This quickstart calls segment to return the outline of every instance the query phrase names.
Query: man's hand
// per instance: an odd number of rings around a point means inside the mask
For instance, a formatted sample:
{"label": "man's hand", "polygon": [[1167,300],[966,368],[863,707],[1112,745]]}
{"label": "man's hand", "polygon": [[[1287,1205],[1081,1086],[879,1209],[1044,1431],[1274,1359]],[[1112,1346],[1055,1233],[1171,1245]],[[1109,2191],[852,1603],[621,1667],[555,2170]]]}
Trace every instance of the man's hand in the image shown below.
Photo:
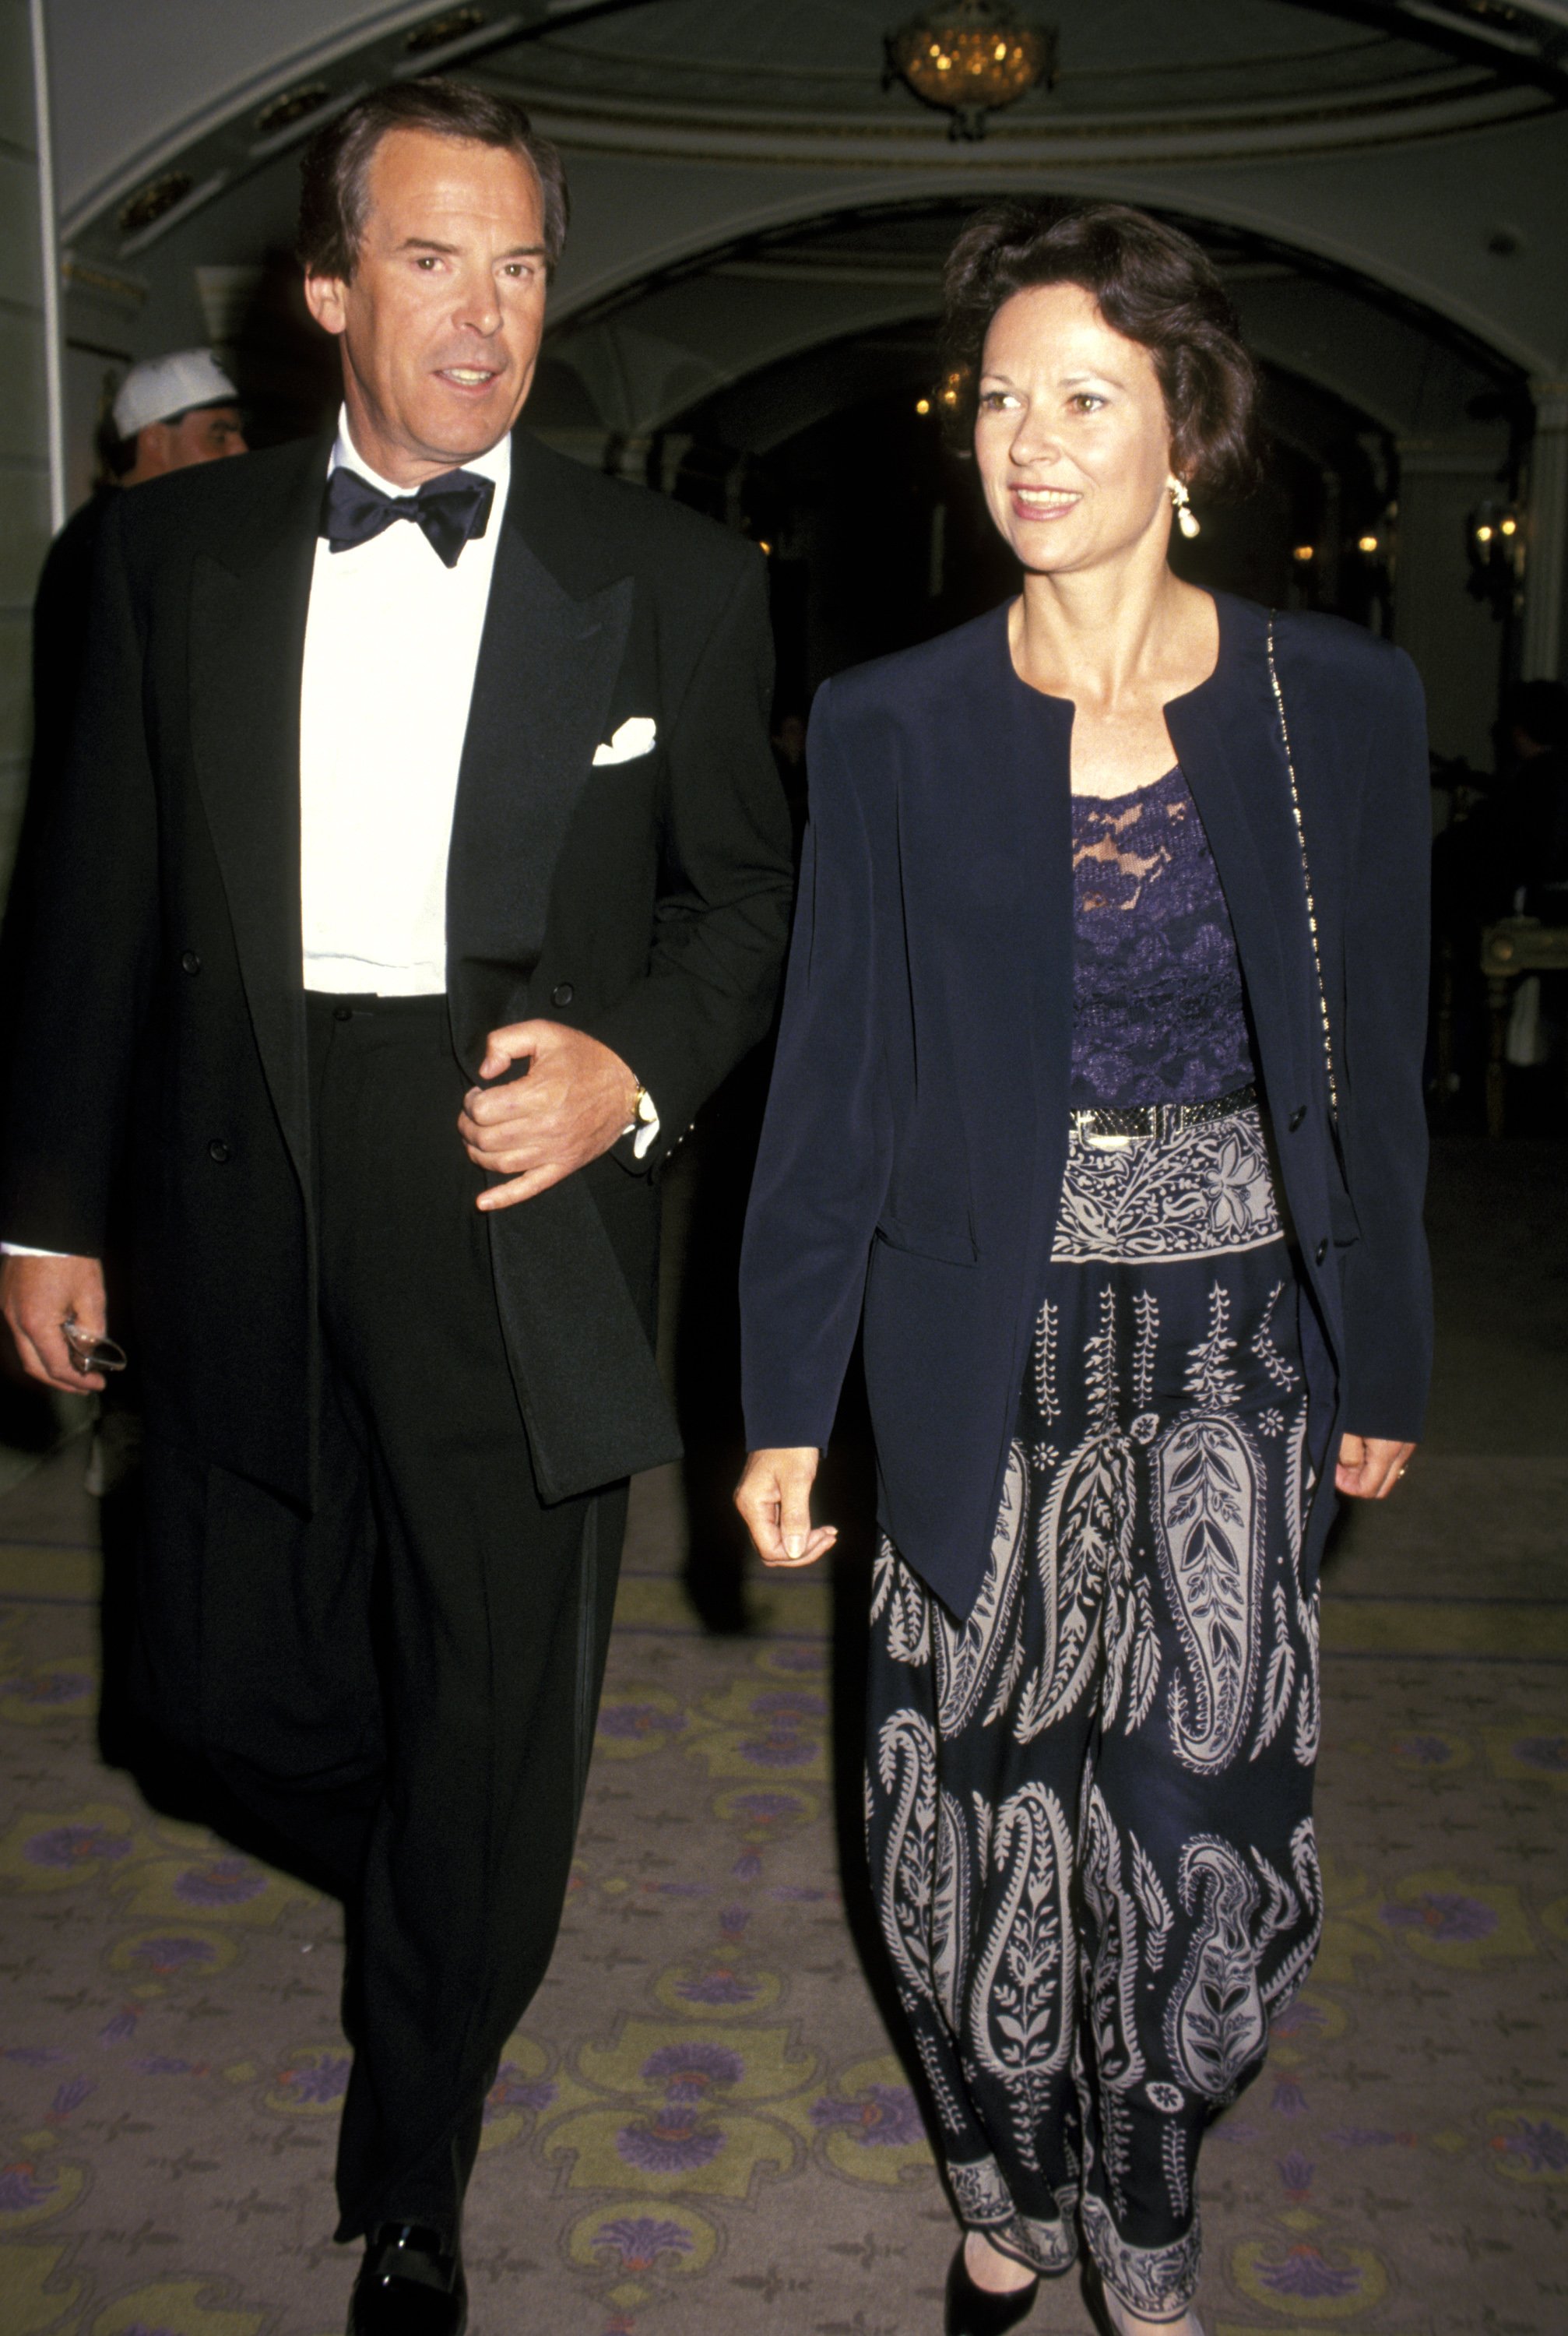
{"label": "man's hand", "polygon": [[1336,1468],[1336,1487],[1341,1494],[1357,1498],[1384,1499],[1401,1477],[1417,1446],[1412,1444],[1346,1434],[1341,1437]]}
{"label": "man's hand", "polygon": [[514,1063],[531,1057],[528,1074],[500,1087],[470,1089],[458,1125],[468,1156],[476,1166],[511,1180],[486,1190],[477,1201],[482,1212],[507,1208],[539,1194],[610,1149],[634,1117],[638,1080],[614,1051],[582,1032],[550,1021],[531,1020],[489,1033],[481,1077],[498,1078]]}
{"label": "man's hand", "polygon": [[755,1451],[749,1456],[734,1500],[765,1564],[794,1568],[811,1563],[835,1545],[838,1529],[829,1526],[812,1528],[809,1496],[821,1457],[815,1447],[792,1447]]}
{"label": "man's hand", "polygon": [[0,1309],[13,1334],[19,1357],[28,1375],[59,1391],[73,1394],[102,1390],[107,1382],[102,1373],[80,1373],[74,1368],[61,1324],[68,1319],[96,1338],[106,1334],[105,1283],[100,1260],[84,1257],[5,1256],[0,1262]]}

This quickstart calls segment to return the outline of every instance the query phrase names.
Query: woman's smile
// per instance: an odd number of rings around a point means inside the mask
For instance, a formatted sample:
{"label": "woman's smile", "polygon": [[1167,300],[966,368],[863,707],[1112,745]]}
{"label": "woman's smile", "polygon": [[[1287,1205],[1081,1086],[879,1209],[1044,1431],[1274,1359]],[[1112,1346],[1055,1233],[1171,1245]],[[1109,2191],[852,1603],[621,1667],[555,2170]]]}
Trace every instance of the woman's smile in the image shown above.
{"label": "woman's smile", "polygon": [[1008,492],[1017,516],[1027,521],[1050,521],[1062,519],[1076,508],[1083,499],[1081,492],[1065,489],[1027,486],[1020,482],[1013,482]]}

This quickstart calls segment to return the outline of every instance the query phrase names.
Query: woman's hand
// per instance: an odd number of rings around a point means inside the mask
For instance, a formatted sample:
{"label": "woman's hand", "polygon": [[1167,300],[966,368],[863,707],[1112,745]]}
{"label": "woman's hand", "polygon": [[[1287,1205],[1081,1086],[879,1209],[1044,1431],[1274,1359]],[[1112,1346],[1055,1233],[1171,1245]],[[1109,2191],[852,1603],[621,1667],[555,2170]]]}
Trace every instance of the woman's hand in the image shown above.
{"label": "woman's hand", "polygon": [[1336,1488],[1341,1494],[1358,1498],[1384,1499],[1401,1477],[1416,1448],[1414,1444],[1346,1434],[1341,1438],[1336,1467]]}
{"label": "woman's hand", "polygon": [[821,1458],[816,1447],[787,1447],[752,1452],[734,1499],[764,1562],[771,1566],[798,1567],[811,1563],[835,1545],[838,1529],[831,1526],[812,1527],[809,1495]]}

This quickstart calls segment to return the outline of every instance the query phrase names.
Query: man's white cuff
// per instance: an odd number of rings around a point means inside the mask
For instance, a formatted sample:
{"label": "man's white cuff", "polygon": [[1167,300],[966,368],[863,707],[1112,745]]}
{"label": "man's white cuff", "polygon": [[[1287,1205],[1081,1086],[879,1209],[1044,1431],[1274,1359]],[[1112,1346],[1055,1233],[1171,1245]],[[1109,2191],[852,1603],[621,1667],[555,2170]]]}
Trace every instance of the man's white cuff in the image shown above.
{"label": "man's white cuff", "polygon": [[639,1161],[644,1158],[658,1136],[660,1126],[659,1114],[652,1098],[646,1089],[639,1086],[636,1114],[622,1132],[623,1136],[632,1134],[635,1137],[633,1148],[634,1157]]}

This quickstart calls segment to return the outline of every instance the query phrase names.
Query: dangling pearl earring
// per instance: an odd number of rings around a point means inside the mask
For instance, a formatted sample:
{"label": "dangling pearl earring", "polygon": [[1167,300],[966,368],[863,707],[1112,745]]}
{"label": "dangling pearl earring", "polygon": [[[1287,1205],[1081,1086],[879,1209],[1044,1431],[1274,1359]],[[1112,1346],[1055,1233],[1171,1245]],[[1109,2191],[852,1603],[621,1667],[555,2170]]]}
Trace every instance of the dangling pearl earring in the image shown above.
{"label": "dangling pearl earring", "polygon": [[1197,537],[1201,531],[1199,520],[1192,510],[1188,488],[1185,483],[1173,472],[1168,479],[1167,487],[1179,527],[1183,537],[1188,540]]}
{"label": "dangling pearl earring", "polygon": [[1167,483],[1178,526],[1183,537],[1189,540],[1197,537],[1201,531],[1200,523],[1191,506],[1189,492],[1186,484],[1173,472]]}

